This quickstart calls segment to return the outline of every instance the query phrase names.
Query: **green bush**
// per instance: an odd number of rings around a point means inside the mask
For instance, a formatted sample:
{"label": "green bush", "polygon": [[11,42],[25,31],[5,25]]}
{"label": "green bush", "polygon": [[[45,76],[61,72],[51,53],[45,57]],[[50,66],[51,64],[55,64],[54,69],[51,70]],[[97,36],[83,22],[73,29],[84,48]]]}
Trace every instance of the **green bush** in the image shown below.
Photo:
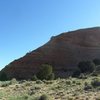
{"label": "green bush", "polygon": [[[41,80],[46,79],[46,80],[50,78],[48,77],[52,78],[53,78],[53,76],[52,71],[53,73],[52,66],[51,65],[43,64],[40,69],[38,73],[37,74],[37,78]],[[51,74],[51,77],[50,76]]]}
{"label": "green bush", "polygon": [[40,80],[36,80],[36,84],[42,84],[44,82]]}
{"label": "green bush", "polygon": [[10,85],[10,81],[4,81],[6,82],[2,82],[1,87],[6,87]]}
{"label": "green bush", "polygon": [[7,81],[8,79],[6,73],[2,72],[0,75],[0,81]]}
{"label": "green bush", "polygon": [[49,95],[44,94],[38,99],[41,100],[50,100],[48,96]]}
{"label": "green bush", "polygon": [[21,100],[28,100],[29,96],[28,94],[24,94],[21,98]]}
{"label": "green bush", "polygon": [[72,77],[79,77],[81,73],[81,72],[78,68],[75,72],[74,70]]}
{"label": "green bush", "polygon": [[99,65],[100,65],[100,59],[96,59],[98,58],[94,59],[93,61],[96,66]]}
{"label": "green bush", "polygon": [[56,74],[52,73],[48,76],[48,80],[54,80],[55,79],[55,75]]}
{"label": "green bush", "polygon": [[91,81],[91,85],[94,87],[99,87],[100,85],[100,80],[98,79],[93,79],[95,80]]}
{"label": "green bush", "polygon": [[89,61],[81,61],[83,62],[79,62],[78,67],[80,69],[81,73],[88,73],[86,72],[92,73],[95,69],[95,64],[93,62]]}
{"label": "green bush", "polygon": [[67,80],[66,83],[67,85],[71,85],[72,82],[69,80]]}
{"label": "green bush", "polygon": [[94,72],[90,75],[93,76],[98,76],[98,73]]}
{"label": "green bush", "polygon": [[34,81],[38,80],[37,76],[35,74],[32,78],[33,82]]}
{"label": "green bush", "polygon": [[92,76],[98,76],[100,73],[100,65],[97,65],[95,71],[94,71]]}
{"label": "green bush", "polygon": [[12,84],[13,84],[13,85],[18,83],[18,82],[15,78],[11,78],[13,79],[9,82]]}
{"label": "green bush", "polygon": [[87,79],[87,76],[82,73],[81,73],[79,77],[79,79]]}
{"label": "green bush", "polygon": [[92,86],[87,82],[85,82],[84,85],[84,90],[87,91],[92,89]]}
{"label": "green bush", "polygon": [[87,91],[92,89],[92,86],[90,85],[86,85],[85,87],[84,85],[84,90]]}

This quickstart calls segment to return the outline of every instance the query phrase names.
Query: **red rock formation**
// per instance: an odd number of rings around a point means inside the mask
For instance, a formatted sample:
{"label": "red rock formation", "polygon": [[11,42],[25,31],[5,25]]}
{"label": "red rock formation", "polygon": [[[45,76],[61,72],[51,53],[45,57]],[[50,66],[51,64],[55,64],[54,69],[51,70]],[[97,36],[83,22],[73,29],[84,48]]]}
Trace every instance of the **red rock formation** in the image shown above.
{"label": "red rock formation", "polygon": [[23,57],[19,59],[12,62],[1,71],[3,71],[7,73],[9,77],[14,77],[20,79],[27,79],[29,78],[38,71],[40,65],[46,63],[51,64],[54,68],[55,74],[56,72],[58,76],[66,76],[67,72],[66,73],[63,71],[68,70],[74,70],[79,62],[83,60],[92,60],[95,58],[100,58],[100,28],[98,27],[94,27],[96,28],[91,28],[76,30],[77,31],[66,32],[61,34],[57,36],[52,37],[50,41],[44,45],[37,49],[27,54]]}

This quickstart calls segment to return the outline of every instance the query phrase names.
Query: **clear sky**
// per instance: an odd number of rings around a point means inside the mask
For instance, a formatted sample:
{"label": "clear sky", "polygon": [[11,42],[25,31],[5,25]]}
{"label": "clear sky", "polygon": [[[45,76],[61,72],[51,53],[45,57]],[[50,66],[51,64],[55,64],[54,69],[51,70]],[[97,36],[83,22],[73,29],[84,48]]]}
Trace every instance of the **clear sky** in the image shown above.
{"label": "clear sky", "polygon": [[73,30],[81,28],[89,27],[100,26],[100,0],[0,0],[0,69],[4,67],[4,66],[8,64],[15,59],[16,59],[23,56],[28,52],[35,49],[40,46],[47,42],[50,38],[50,37],[61,33],[62,32]]}

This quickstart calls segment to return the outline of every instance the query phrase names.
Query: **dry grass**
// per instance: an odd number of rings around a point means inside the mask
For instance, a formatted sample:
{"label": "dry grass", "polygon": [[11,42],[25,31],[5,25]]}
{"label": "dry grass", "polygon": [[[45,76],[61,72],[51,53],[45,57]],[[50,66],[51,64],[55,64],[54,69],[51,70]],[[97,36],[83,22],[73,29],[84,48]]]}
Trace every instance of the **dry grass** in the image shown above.
{"label": "dry grass", "polygon": [[[43,100],[100,100],[100,88],[99,86],[95,88],[91,85],[91,83],[95,78],[99,80],[100,79],[99,76],[97,77],[90,77],[86,79],[68,78],[70,79],[58,79],[50,81],[42,80],[44,81],[37,80],[39,81],[30,81],[18,82],[14,79],[11,81],[4,82],[0,82],[0,100],[42,100],[40,99],[41,95],[47,95],[48,99],[47,98]],[[86,87],[86,91],[85,89]]]}

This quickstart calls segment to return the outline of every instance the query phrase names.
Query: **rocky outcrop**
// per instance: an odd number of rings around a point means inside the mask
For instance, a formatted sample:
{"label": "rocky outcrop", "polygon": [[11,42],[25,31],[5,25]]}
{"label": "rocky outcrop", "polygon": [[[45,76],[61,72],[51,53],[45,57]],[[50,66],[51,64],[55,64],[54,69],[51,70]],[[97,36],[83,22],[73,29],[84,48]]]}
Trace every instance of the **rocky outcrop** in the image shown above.
{"label": "rocky outcrop", "polygon": [[80,61],[87,60],[92,60],[95,58],[100,58],[100,27],[96,27],[92,28],[82,29],[79,30],[68,32],[63,33],[57,36],[53,36],[50,41],[46,43],[46,44],[31,52],[26,54],[25,56],[12,62],[4,68],[1,72],[5,71],[4,72],[10,77],[14,77],[18,79],[27,79],[29,78],[39,70],[40,65],[45,63],[50,64],[54,67],[54,72],[55,70],[56,75],[61,76],[65,76],[68,74],[69,70],[74,70],[77,66],[77,65]]}

